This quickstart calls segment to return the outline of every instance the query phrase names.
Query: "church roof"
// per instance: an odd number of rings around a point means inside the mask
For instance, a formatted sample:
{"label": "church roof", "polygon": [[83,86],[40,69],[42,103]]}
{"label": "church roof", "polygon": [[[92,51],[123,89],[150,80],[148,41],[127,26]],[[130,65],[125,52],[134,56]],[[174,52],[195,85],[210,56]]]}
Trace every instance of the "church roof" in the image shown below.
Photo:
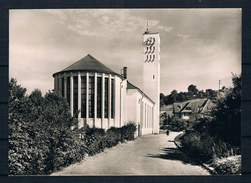
{"label": "church roof", "polygon": [[66,72],[83,71],[88,71],[104,73],[111,74],[113,74],[120,75],[116,73],[99,61],[89,54],[88,55],[78,61],[67,67],[61,71],[54,73],[53,76],[58,73],[62,72]]}
{"label": "church roof", "polygon": [[154,103],[156,102],[152,101],[152,99],[146,95],[143,91],[134,85],[132,84],[128,81],[127,82],[127,89],[135,89],[139,91],[141,93],[151,101]]}

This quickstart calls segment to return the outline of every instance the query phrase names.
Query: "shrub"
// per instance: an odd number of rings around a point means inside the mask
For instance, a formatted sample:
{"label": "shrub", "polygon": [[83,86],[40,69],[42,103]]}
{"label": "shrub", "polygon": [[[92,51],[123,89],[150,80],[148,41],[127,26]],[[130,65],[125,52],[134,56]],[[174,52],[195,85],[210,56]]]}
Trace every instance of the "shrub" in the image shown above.
{"label": "shrub", "polygon": [[209,160],[212,159],[214,153],[212,148],[214,144],[213,138],[208,135],[206,135],[206,134],[202,136],[198,133],[195,131],[192,133],[190,133],[182,137],[181,146],[193,156],[197,158],[199,158],[204,162]]}
{"label": "shrub", "polygon": [[106,145],[109,148],[115,146],[121,141],[121,134],[119,129],[114,127],[111,127],[111,128],[107,130],[105,137]]}
{"label": "shrub", "polygon": [[186,129],[187,123],[184,119],[181,119],[177,117],[174,117],[171,122],[171,125],[168,126],[168,129],[172,131],[176,131],[177,132],[182,131]]}
{"label": "shrub", "polygon": [[241,174],[241,157],[240,155],[238,156],[233,156],[222,160],[220,159],[212,164],[211,166],[214,167],[215,171],[219,174],[227,175],[236,174]]}
{"label": "shrub", "polygon": [[86,149],[86,153],[91,156],[96,154],[102,152],[106,146],[104,142],[104,139],[105,133],[104,129],[96,128],[89,128],[89,126],[87,125],[84,130],[84,137],[83,139],[85,143],[87,148]]}
{"label": "shrub", "polygon": [[125,140],[134,140],[134,133],[136,132],[137,126],[134,124],[136,123],[130,122],[129,123],[122,127],[121,130],[121,141],[123,142]]}
{"label": "shrub", "polygon": [[160,129],[167,130],[168,128],[168,126],[166,125],[162,125],[164,126],[160,126]]}

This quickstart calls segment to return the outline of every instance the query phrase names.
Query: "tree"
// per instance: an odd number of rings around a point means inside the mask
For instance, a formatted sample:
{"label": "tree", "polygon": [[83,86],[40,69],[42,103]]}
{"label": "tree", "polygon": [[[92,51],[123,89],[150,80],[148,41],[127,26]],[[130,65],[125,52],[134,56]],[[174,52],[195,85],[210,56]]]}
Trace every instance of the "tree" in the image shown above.
{"label": "tree", "polygon": [[49,91],[43,98],[41,91],[37,89],[32,92],[29,97],[26,94],[26,89],[17,84],[16,79],[11,78],[9,85],[9,159],[9,171],[10,175],[26,175],[49,174],[61,167],[71,163],[82,159],[82,148],[80,140],[78,140],[78,133],[69,128],[77,123],[71,116],[69,110],[69,106],[67,102],[60,94]]}
{"label": "tree", "polygon": [[177,100],[180,102],[186,101],[186,96],[184,92],[180,92],[178,95]]}
{"label": "tree", "polygon": [[160,93],[160,100],[163,100],[164,96],[164,94],[162,93]]}
{"label": "tree", "polygon": [[163,93],[160,93],[160,107],[161,107],[165,104],[164,101],[164,97],[165,97]]}
{"label": "tree", "polygon": [[31,110],[30,107],[29,99],[26,95],[26,89],[17,84],[17,79],[11,78],[9,85],[9,121],[8,119],[9,125],[9,151],[8,155],[9,165],[9,173],[12,175],[25,175],[40,174],[45,167],[42,162],[42,158],[45,154],[47,150],[41,148],[35,144],[38,142],[33,140],[34,137],[33,124],[29,119]]}
{"label": "tree", "polygon": [[196,87],[196,85],[191,84],[190,86],[189,84],[188,91],[188,92],[192,92],[195,96],[197,94],[198,90]]}
{"label": "tree", "polygon": [[174,89],[171,93],[170,95],[169,102],[171,104],[177,101],[177,97],[178,95],[177,90]]}
{"label": "tree", "polygon": [[214,133],[218,135],[219,138],[223,139],[230,144],[240,146],[241,140],[240,136],[241,134],[241,75],[237,76],[238,75],[233,75],[232,79],[233,85],[234,86],[226,96],[221,98],[217,100],[217,104],[216,108],[212,111],[212,115],[213,115],[215,119],[213,122],[212,126]]}

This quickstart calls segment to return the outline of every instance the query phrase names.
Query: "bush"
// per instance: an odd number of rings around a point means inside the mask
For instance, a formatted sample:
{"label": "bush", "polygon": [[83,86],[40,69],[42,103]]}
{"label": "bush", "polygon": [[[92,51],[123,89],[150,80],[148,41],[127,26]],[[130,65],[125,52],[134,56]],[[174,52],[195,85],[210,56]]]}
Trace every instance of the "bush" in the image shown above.
{"label": "bush", "polygon": [[241,174],[241,157],[240,155],[238,156],[234,156],[224,159],[220,159],[212,164],[211,166],[214,167],[215,171],[219,174],[227,175],[236,174]]}
{"label": "bush", "polygon": [[187,134],[182,137],[181,146],[193,156],[196,158],[200,158],[204,162],[209,160],[212,159],[214,152],[212,147],[214,146],[214,142],[212,138],[208,135],[206,135],[206,134],[202,136],[198,133],[195,131],[192,133]]}
{"label": "bush", "polygon": [[171,126],[170,124],[168,127],[169,130],[178,132],[182,131],[186,129],[187,123],[184,119],[181,119],[177,117],[174,117],[171,122]]}
{"label": "bush", "polygon": [[125,141],[123,140],[129,140],[127,141],[131,140],[134,140],[134,134],[136,131],[137,127],[133,122],[129,122],[129,123],[122,127],[121,130],[121,142]]}
{"label": "bush", "polygon": [[168,128],[168,126],[166,125],[162,125],[164,126],[160,126],[160,129],[167,130]]}
{"label": "bush", "polygon": [[114,127],[111,127],[111,128],[107,130],[107,132],[105,136],[106,146],[109,148],[117,145],[121,140],[121,134],[119,129]]}
{"label": "bush", "polygon": [[104,129],[96,128],[89,128],[89,126],[87,125],[84,130],[84,136],[83,140],[85,143],[87,148],[86,149],[86,153],[91,156],[96,154],[102,152],[106,146],[105,142],[104,141],[105,133]]}

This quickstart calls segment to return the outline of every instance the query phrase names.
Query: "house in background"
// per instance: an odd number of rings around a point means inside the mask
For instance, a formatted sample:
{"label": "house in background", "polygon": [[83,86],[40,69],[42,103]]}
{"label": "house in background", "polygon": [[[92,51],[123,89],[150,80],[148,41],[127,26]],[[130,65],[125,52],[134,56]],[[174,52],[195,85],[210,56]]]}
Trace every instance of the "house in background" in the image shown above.
{"label": "house in background", "polygon": [[196,119],[203,118],[208,116],[209,118],[211,110],[215,107],[215,105],[210,99],[194,99],[196,100],[191,100],[183,102],[173,104],[173,114],[174,116],[187,121],[192,122],[196,120]]}

